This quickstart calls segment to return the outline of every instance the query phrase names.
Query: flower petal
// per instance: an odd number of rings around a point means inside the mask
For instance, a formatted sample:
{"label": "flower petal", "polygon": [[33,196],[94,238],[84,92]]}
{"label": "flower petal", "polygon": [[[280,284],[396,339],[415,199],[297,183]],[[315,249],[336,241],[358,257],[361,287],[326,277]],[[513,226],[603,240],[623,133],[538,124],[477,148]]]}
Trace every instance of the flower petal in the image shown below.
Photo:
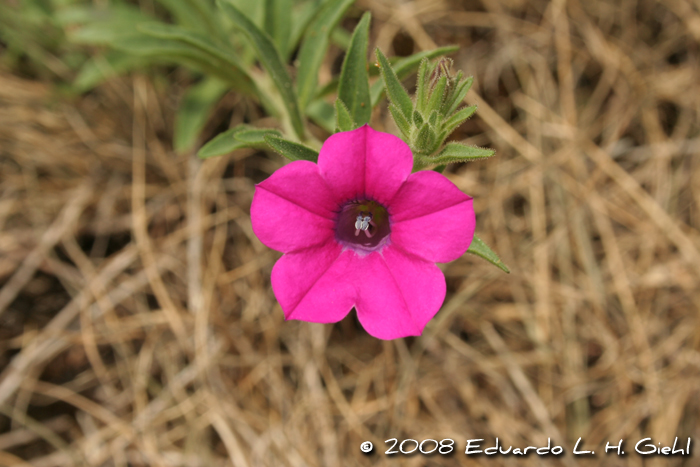
{"label": "flower petal", "polygon": [[432,171],[422,171],[411,174],[389,205],[392,222],[391,229],[391,239],[392,243],[413,254],[432,262],[450,262],[464,254],[471,243],[475,227],[475,216],[472,204],[472,198],[462,192],[442,174]]}
{"label": "flower petal", "polygon": [[386,206],[412,171],[413,159],[409,146],[399,138],[391,134],[375,131],[366,124],[356,130],[334,134],[326,140],[320,152],[318,163],[320,171],[341,201],[357,199],[372,199]]}
{"label": "flower petal", "polygon": [[357,294],[352,275],[352,256],[357,256],[351,251],[342,252],[342,247],[333,241],[321,246],[286,254],[273,267],[271,278],[273,291],[285,314],[286,319],[294,319],[322,323],[337,322],[344,318],[355,304]]}
{"label": "flower petal", "polygon": [[362,261],[362,272],[357,279],[360,286],[359,297],[356,306],[359,320],[368,333],[380,339],[393,339],[413,335],[420,335],[428,321],[437,313],[445,298],[446,286],[444,275],[435,264],[407,254],[390,245],[380,253],[374,253],[362,258],[357,257],[357,262]]}
{"label": "flower petal", "polygon": [[334,234],[334,220],[338,206],[333,195],[320,174],[317,165],[307,161],[295,161],[283,167],[257,186],[251,206],[251,221],[254,232],[261,242],[273,249],[287,253],[321,243],[330,239]]}

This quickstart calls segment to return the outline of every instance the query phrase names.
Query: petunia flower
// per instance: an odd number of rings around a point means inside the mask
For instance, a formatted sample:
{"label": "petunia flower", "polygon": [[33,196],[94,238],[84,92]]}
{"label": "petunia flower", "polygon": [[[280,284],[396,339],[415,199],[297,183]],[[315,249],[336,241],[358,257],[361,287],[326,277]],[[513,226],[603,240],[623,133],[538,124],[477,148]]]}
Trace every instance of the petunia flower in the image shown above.
{"label": "petunia flower", "polygon": [[381,339],[390,339],[420,334],[442,305],[446,292],[445,277],[435,263],[455,260],[466,252],[473,238],[475,222],[472,200],[440,173],[433,171],[412,172],[413,157],[409,146],[396,136],[376,131],[366,125],[355,130],[333,134],[322,146],[317,163],[296,161],[286,165],[256,187],[251,209],[252,227],[258,238],[269,247],[284,253],[274,266],[271,277],[272,288],[287,318],[322,323],[339,322],[355,307],[360,322],[369,334]]}

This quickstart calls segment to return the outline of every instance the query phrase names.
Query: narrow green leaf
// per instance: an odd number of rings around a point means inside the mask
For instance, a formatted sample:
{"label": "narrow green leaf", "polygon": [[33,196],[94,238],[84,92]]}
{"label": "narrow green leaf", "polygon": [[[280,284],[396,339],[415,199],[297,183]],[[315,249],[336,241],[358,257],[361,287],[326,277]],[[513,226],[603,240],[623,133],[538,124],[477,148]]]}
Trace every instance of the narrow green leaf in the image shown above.
{"label": "narrow green leaf", "polygon": [[433,151],[436,144],[437,136],[435,132],[426,121],[419,129],[414,139],[414,144],[411,148],[416,152],[425,155],[430,155]]}
{"label": "narrow green leaf", "polygon": [[476,110],[476,106],[470,106],[459,110],[444,122],[443,126],[446,136],[450,134],[464,122],[474,114]]}
{"label": "narrow green leaf", "polygon": [[284,57],[291,32],[291,18],[292,0],[265,0],[265,10],[264,25],[265,31],[272,39],[280,54]]}
{"label": "narrow green leaf", "polygon": [[417,86],[415,102],[415,108],[420,112],[424,112],[427,101],[428,91],[428,86],[426,74],[428,73],[429,64],[429,60],[427,58],[423,58],[420,63],[417,79]]}
{"label": "narrow green leaf", "polygon": [[200,82],[190,87],[184,95],[177,112],[175,120],[174,149],[178,152],[182,152],[191,149],[196,143],[199,135],[206,123],[213,108],[223,95],[229,88],[227,84],[215,78],[207,78]]}
{"label": "narrow green leaf", "polygon": [[403,114],[397,108],[394,104],[389,104],[389,110],[397,126],[402,133],[404,140],[408,140],[410,136],[412,126]]}
{"label": "narrow green leaf", "polygon": [[478,237],[474,235],[472,242],[467,252],[475,255],[481,257],[502,270],[507,273],[511,273],[509,269],[501,260],[498,255],[494,252]]}
{"label": "narrow green leaf", "polygon": [[412,119],[413,123],[416,127],[420,127],[424,122],[424,120],[420,112],[416,110],[414,110],[412,115]]}
{"label": "narrow green leaf", "polygon": [[316,124],[322,128],[327,132],[332,134],[336,132],[335,115],[335,107],[322,99],[316,99],[309,104],[306,111],[307,116]]}
{"label": "narrow green leaf", "polygon": [[300,49],[297,81],[300,109],[305,110],[315,93],[318,80],[318,72],[328,47],[330,34],[342,18],[347,9],[353,4],[355,0],[330,0],[324,6],[311,23],[305,35]]}
{"label": "narrow green leaf", "polygon": [[473,77],[470,77],[458,84],[458,90],[455,92],[454,101],[451,106],[444,115],[451,115],[461,104],[472,85],[473,81]]}
{"label": "narrow green leaf", "polygon": [[367,64],[367,49],[371,14],[366,12],[357,26],[352,36],[348,50],[345,56],[341,71],[338,92],[338,97],[346,105],[355,123],[360,126],[369,122],[372,110],[370,100]]}
{"label": "narrow green leaf", "polygon": [[244,125],[240,125],[218,135],[204,145],[198,152],[198,157],[204,159],[224,155],[238,149],[247,148],[266,148],[265,135],[282,136],[278,130],[270,129],[259,129]]}
{"label": "narrow green leaf", "polygon": [[139,68],[145,67],[153,62],[147,59],[122,52],[118,50],[110,50],[102,55],[96,55],[84,64],[80,70],[78,75],[72,84],[78,92],[84,92],[93,88],[104,81],[114,76]]}
{"label": "narrow green leaf", "polygon": [[221,33],[220,25],[216,20],[213,12],[208,1],[194,0],[158,0],[164,7],[168,9],[178,24],[200,32],[210,33]]}
{"label": "narrow green leaf", "polygon": [[400,82],[395,72],[391,66],[388,60],[381,51],[377,47],[376,54],[380,68],[382,79],[386,88],[390,102],[395,105],[408,121],[412,118],[413,104],[410,97]]}
{"label": "narrow green leaf", "polygon": [[339,97],[335,102],[335,113],[336,125],[337,131],[348,131],[353,130],[357,127],[347,107]]}
{"label": "narrow green leaf", "polygon": [[439,112],[438,112],[434,110],[429,116],[428,119],[429,124],[435,129],[438,123]]}
{"label": "narrow green leaf", "polygon": [[[460,48],[457,46],[447,46],[428,51],[424,51],[396,61],[392,66],[399,80],[404,79],[419,68],[421,60],[425,58],[431,59],[457,51]],[[374,108],[377,105],[384,94],[385,89],[383,80],[378,80],[372,85],[371,90],[372,107]]]}
{"label": "narrow green leaf", "polygon": [[238,28],[242,30],[256,50],[258,58],[269,74],[279,91],[289,116],[292,127],[299,138],[304,140],[304,125],[302,120],[296,95],[294,91],[292,81],[278,52],[269,36],[261,30],[227,0],[217,0],[219,5]]}
{"label": "narrow green leaf", "polygon": [[135,7],[123,4],[116,4],[107,8],[85,7],[76,7],[68,9],[59,15],[58,23],[69,29],[67,36],[70,41],[77,43],[93,45],[105,45],[110,46],[119,39],[136,34],[137,25],[150,22],[158,22],[152,17],[145,14]]}
{"label": "narrow green leaf", "polygon": [[228,66],[220,71],[226,75],[230,75],[231,81],[241,86],[239,90],[250,94],[255,92],[255,86],[252,79],[246,70],[245,66],[241,63],[233,52],[215,44],[206,35],[179,27],[162,23],[148,23],[139,25],[137,29],[145,34],[159,39],[171,41],[185,45],[199,50],[201,58],[210,57],[215,61],[220,62]]}
{"label": "narrow green leaf", "polygon": [[440,110],[444,101],[445,89],[447,85],[447,77],[443,75],[438,80],[436,84],[433,88],[430,95],[428,102],[426,106],[426,112],[431,112],[434,110]]}
{"label": "narrow green leaf", "polygon": [[351,34],[345,29],[340,25],[332,30],[330,38],[331,42],[339,47],[343,50],[347,51],[349,47],[351,38]]}
{"label": "narrow green leaf", "polygon": [[436,156],[432,157],[423,158],[420,164],[416,164],[414,171],[430,165],[445,165],[452,163],[471,161],[487,158],[493,155],[495,151],[491,149],[468,146],[458,142],[449,142]]}
{"label": "narrow green leaf", "polygon": [[283,156],[293,161],[304,160],[316,163],[318,160],[319,153],[308,147],[299,143],[293,142],[277,136],[267,135],[264,138],[265,142],[277,152]]}
{"label": "narrow green leaf", "polygon": [[292,52],[295,50],[308,26],[311,21],[323,6],[323,0],[308,0],[305,2],[294,6],[291,12],[292,22],[291,24],[290,39],[286,45],[283,57],[287,61]]}

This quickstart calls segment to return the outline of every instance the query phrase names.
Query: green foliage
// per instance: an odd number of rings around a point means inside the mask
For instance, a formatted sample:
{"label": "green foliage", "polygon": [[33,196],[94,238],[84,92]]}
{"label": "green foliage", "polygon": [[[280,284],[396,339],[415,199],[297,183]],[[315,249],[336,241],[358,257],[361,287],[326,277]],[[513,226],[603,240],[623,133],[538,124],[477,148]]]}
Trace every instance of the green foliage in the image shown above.
{"label": "green foliage", "polygon": [[215,78],[206,78],[199,83],[190,87],[184,95],[176,116],[174,134],[174,149],[181,152],[194,148],[201,131],[204,127],[211,111],[224,93],[228,90],[228,86],[223,82]]}
{"label": "green foliage", "polygon": [[272,135],[265,135],[264,139],[267,144],[278,153],[292,161],[303,160],[316,163],[318,160],[319,153],[316,151],[306,146],[296,142],[290,141],[280,137]]}
{"label": "green foliage", "polygon": [[496,266],[505,272],[510,273],[509,269],[501,260],[498,255],[489,248],[478,236],[474,235],[472,242],[467,252],[478,256]]}
{"label": "green foliage", "polygon": [[464,79],[461,71],[454,76],[450,72],[451,60],[442,58],[436,63],[430,63],[428,57],[423,57],[418,68],[417,90],[413,101],[402,85],[397,72],[390,64],[389,60],[377,49],[376,53],[381,72],[382,81],[391,104],[389,109],[401,133],[402,138],[408,143],[414,154],[414,171],[432,165],[445,165],[452,162],[460,162],[490,156],[492,151],[468,147],[455,143],[450,143],[441,151],[448,136],[476,111],[475,107],[467,107],[457,110],[472,84],[472,78]]}
{"label": "green foliage", "polygon": [[328,0],[307,30],[299,52],[299,72],[297,80],[300,107],[305,110],[316,88],[318,77],[318,72],[329,45],[329,39],[332,31],[339,22],[347,9],[353,4],[355,0]]}
{"label": "green foliage", "polygon": [[286,108],[291,125],[297,137],[303,140],[305,132],[299,108],[297,96],[293,88],[293,84],[279,53],[271,39],[265,32],[260,29],[227,0],[217,0],[217,4],[221,7],[228,17],[246,36],[256,51],[260,61],[269,74],[278,91],[285,108]]}
{"label": "green foliage", "polygon": [[372,111],[370,97],[369,78],[367,68],[367,51],[369,31],[369,25],[371,16],[368,12],[363,15],[353,34],[342,66],[338,91],[338,97],[346,106],[355,124],[360,126],[369,123]]}
{"label": "green foliage", "polygon": [[357,126],[347,107],[339,97],[335,103],[335,110],[336,132],[343,131],[349,131],[357,128]]}
{"label": "green foliage", "polygon": [[203,146],[198,152],[198,156],[204,159],[224,155],[232,152],[238,149],[248,148],[261,149],[267,148],[267,144],[265,140],[265,136],[282,136],[278,130],[270,129],[260,129],[251,127],[247,125],[240,125],[218,135]]}

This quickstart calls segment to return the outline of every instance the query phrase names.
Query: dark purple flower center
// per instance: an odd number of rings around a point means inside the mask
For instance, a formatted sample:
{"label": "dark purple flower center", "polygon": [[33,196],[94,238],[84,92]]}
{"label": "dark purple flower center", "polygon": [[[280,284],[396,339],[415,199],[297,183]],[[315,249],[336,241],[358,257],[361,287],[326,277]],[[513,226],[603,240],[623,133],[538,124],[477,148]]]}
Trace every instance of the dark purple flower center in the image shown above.
{"label": "dark purple flower center", "polygon": [[368,200],[353,200],[343,205],[337,218],[336,231],[336,239],[343,245],[351,248],[357,252],[367,253],[381,249],[389,241],[390,231],[390,225],[388,213],[385,207],[374,201]]}

